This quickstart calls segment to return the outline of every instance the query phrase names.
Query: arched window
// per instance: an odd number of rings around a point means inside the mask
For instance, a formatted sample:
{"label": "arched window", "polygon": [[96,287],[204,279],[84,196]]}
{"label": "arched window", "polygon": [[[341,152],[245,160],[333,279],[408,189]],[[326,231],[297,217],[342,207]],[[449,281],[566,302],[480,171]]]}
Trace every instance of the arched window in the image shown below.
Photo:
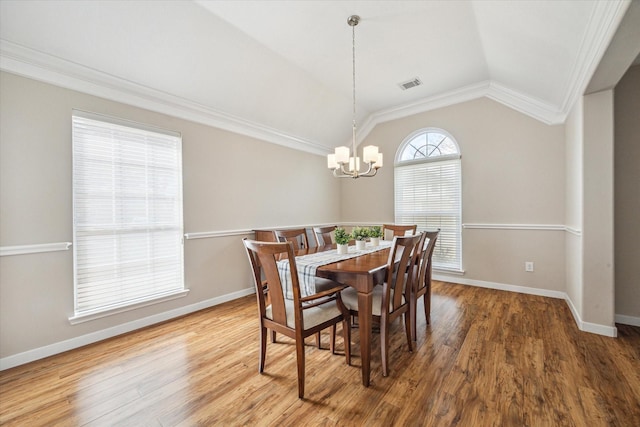
{"label": "arched window", "polygon": [[435,128],[426,128],[417,131],[408,136],[400,146],[396,155],[394,172],[395,180],[395,223],[400,224],[418,224],[418,231],[441,229],[433,256],[433,268],[461,271],[461,171],[460,150],[454,138],[444,130]]}

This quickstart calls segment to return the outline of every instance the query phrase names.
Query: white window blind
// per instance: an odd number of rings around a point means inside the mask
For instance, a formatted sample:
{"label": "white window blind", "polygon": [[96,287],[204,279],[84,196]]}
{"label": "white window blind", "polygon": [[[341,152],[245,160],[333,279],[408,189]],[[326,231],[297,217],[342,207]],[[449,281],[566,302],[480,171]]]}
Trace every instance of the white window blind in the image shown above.
{"label": "white window blind", "polygon": [[81,316],[104,312],[161,298],[184,291],[183,260],[182,179],[181,141],[180,135],[74,110],[72,120],[73,142],[73,180],[75,316]]}
{"label": "white window blind", "polygon": [[398,163],[395,168],[395,223],[400,224],[417,224],[419,231],[441,229],[433,256],[433,266],[439,268],[461,270],[461,179],[460,158],[447,160],[431,161],[403,165]]}

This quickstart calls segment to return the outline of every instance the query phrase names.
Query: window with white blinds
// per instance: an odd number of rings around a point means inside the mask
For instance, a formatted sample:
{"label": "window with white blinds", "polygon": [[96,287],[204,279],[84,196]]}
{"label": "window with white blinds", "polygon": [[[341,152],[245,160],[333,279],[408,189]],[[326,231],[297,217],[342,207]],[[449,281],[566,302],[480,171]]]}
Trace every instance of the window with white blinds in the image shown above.
{"label": "window with white blinds", "polygon": [[417,224],[419,231],[440,229],[440,232],[433,256],[433,268],[448,269],[459,271],[462,269],[461,254],[461,164],[458,146],[450,135],[440,129],[426,129],[414,133],[407,138],[398,151],[394,172],[395,176],[395,223],[400,224]]}
{"label": "window with white blinds", "polygon": [[74,266],[75,302],[75,318],[109,312],[178,294],[184,292],[183,257],[182,181],[181,138],[179,134],[75,110],[72,117],[73,161]]}

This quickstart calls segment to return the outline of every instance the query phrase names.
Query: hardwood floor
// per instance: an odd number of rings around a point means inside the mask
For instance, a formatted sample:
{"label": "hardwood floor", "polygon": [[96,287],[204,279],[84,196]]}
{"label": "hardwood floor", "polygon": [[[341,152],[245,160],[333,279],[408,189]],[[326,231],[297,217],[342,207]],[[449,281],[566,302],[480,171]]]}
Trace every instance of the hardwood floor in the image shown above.
{"label": "hardwood floor", "polygon": [[[640,328],[618,325],[619,337],[614,339],[578,331],[565,301],[445,283],[434,282],[431,325],[426,327],[423,313],[418,315],[418,345],[413,354],[408,352],[400,320],[393,325],[390,347],[390,376],[381,377],[379,336],[374,333],[371,388],[362,387],[357,333],[353,333],[353,366],[346,366],[343,355],[331,355],[328,349],[328,333],[323,334],[324,350],[315,349],[311,337],[306,352],[306,400],[298,400],[294,342],[282,336],[277,344],[268,344],[265,374],[258,374],[258,336],[255,297],[246,297],[184,317],[0,373],[0,424],[8,426],[94,426],[297,425],[544,426],[640,426]],[[337,346],[341,353],[343,343],[338,337]]]}

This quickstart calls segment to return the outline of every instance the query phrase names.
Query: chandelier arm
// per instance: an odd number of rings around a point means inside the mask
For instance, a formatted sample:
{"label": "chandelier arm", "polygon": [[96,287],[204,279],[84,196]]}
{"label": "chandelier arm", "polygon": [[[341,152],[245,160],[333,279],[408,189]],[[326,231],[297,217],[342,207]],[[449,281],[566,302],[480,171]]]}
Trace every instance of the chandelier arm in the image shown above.
{"label": "chandelier arm", "polygon": [[334,169],[333,172],[334,177],[339,178],[354,178],[354,176],[348,172],[340,171],[340,169]]}
{"label": "chandelier arm", "polygon": [[[371,162],[370,164],[369,162],[369,167],[365,173],[361,174],[360,175],[360,176],[364,175],[367,176],[371,176],[375,175],[378,171],[379,170],[373,167],[373,162]],[[369,175],[371,172],[372,170],[373,172],[373,174]]]}
{"label": "chandelier arm", "polygon": [[370,169],[366,172],[362,174],[359,174],[359,177],[372,177],[376,175],[378,170],[377,168],[368,168]]}
{"label": "chandelier arm", "polygon": [[343,171],[339,169],[333,169],[333,176],[337,178],[352,178],[354,179],[362,177],[372,177],[376,176],[378,169],[376,168],[371,168],[371,170],[364,173],[353,172]]}
{"label": "chandelier arm", "polygon": [[345,170],[345,164],[341,164],[340,166],[341,172],[343,175],[352,176],[354,173],[349,170],[350,171]]}

